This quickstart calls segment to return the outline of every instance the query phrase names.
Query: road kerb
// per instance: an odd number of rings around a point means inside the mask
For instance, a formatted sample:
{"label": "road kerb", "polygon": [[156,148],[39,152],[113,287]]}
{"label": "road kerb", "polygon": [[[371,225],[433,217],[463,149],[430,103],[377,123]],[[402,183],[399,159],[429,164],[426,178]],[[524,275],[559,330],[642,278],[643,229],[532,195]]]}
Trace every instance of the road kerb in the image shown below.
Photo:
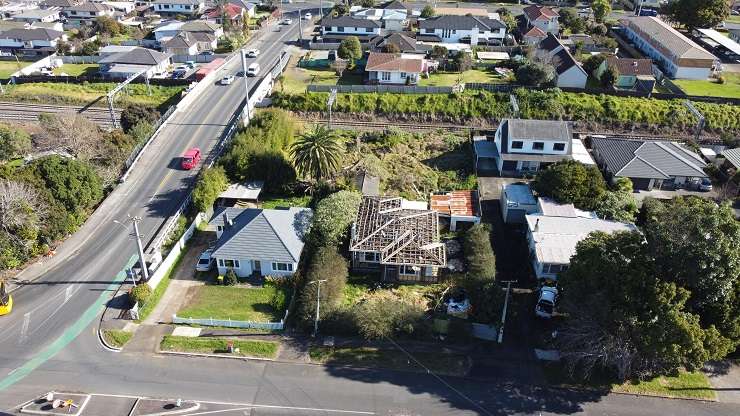
{"label": "road kerb", "polygon": [[218,354],[197,353],[174,351],[168,351],[158,350],[157,353],[159,354],[170,355],[185,356],[205,358],[212,358],[233,359],[247,361],[267,361],[276,362],[276,360],[272,358],[255,357],[247,356],[230,356]]}

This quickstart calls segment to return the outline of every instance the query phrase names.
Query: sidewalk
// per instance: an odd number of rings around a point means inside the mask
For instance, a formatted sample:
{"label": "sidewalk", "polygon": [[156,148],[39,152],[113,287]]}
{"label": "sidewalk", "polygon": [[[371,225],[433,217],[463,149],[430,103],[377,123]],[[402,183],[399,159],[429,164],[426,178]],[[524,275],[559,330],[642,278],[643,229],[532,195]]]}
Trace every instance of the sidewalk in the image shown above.
{"label": "sidewalk", "polygon": [[719,402],[732,403],[740,404],[740,363],[736,360],[722,360],[724,361],[708,363],[703,370],[707,375],[711,384],[715,391]]}

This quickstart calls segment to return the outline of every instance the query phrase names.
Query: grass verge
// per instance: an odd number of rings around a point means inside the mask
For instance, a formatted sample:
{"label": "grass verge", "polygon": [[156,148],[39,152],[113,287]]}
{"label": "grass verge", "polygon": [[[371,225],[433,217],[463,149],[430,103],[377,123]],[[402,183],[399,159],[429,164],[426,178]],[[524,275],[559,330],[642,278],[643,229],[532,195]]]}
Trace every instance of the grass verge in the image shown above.
{"label": "grass verge", "polygon": [[165,336],[159,346],[162,351],[190,352],[195,353],[220,354],[224,354],[247,357],[268,358],[275,358],[279,347],[279,343],[270,341],[252,340],[247,341],[241,340],[231,340],[236,351],[237,347],[239,351],[232,354],[228,352],[227,342],[230,340],[223,338],[210,338],[170,336]]}
{"label": "grass verge", "polygon": [[350,348],[310,347],[309,355],[312,362],[324,364],[382,368],[405,371],[409,371],[426,373],[427,369],[437,374],[457,376],[465,376],[469,369],[469,361],[466,356],[457,354],[431,353],[427,352],[421,353],[412,353],[413,357],[422,365],[410,359],[403,352],[396,350],[390,350],[366,347]]}
{"label": "grass verge", "polygon": [[139,318],[136,322],[140,322],[144,321],[156,306],[166,291],[170,283],[172,274],[180,264],[188,248],[189,247],[185,246],[174,263],[166,273],[156,287],[145,304],[139,309]]}
{"label": "grass verge", "polygon": [[103,330],[103,336],[107,344],[114,347],[120,348],[124,346],[132,337],[133,333],[125,331],[119,330],[105,329],[107,330]]}
{"label": "grass verge", "polygon": [[[72,84],[48,82],[34,83],[21,84],[6,88],[7,92],[2,99],[6,101],[17,101],[56,104],[83,105],[94,103],[94,105],[104,106],[106,102],[102,97],[110,90],[115,87],[116,83],[100,83]],[[142,84],[129,84],[116,100],[119,106],[136,103],[158,107],[180,93],[185,88],[182,86],[151,86],[152,95],[148,95],[146,85]]]}
{"label": "grass verge", "polygon": [[274,209],[278,207],[308,207],[311,200],[311,197],[307,195],[302,196],[284,197],[276,197],[268,196],[261,201],[261,205],[263,209]]}
{"label": "grass verge", "polygon": [[272,286],[266,286],[259,288],[246,288],[227,286],[206,285],[193,288],[195,293],[189,305],[179,311],[177,315],[185,318],[206,319],[210,318],[217,319],[227,319],[243,321],[268,322],[275,322],[280,320],[285,310],[276,306],[285,304],[285,295],[283,291]]}
{"label": "grass verge", "polygon": [[420,86],[454,86],[459,80],[463,83],[503,83],[507,82],[504,78],[492,72],[483,70],[473,69],[461,73],[457,72],[444,72],[442,71],[430,74],[429,78],[421,77],[418,84]]}

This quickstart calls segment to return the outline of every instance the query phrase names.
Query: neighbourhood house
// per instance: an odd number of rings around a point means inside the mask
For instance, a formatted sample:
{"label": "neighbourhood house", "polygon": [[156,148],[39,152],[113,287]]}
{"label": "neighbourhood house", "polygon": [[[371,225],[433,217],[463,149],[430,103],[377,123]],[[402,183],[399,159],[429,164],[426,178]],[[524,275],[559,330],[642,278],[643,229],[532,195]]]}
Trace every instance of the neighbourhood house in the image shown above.
{"label": "neighbourhood house", "polygon": [[685,79],[708,79],[717,61],[716,57],[657,17],[645,16],[635,16],[620,20],[627,38],[635,44],[637,48],[654,60],[662,67],[664,73],[672,78]]}
{"label": "neighbourhood house", "polygon": [[532,26],[522,37],[523,42],[528,45],[537,45],[547,37],[547,33],[538,27]]}
{"label": "neighbourhood house", "polygon": [[383,6],[383,9],[388,10],[406,11],[410,10],[410,7],[409,7],[403,3],[397,0],[394,0],[390,2]]}
{"label": "neighbourhood house", "polygon": [[221,26],[213,22],[205,20],[191,20],[193,21],[181,22],[171,22],[154,29],[155,39],[161,43],[177,35],[182,32],[187,32],[193,34],[205,34],[210,35],[208,39],[213,38],[213,48],[216,48],[215,44],[218,38],[223,37],[223,30]]}
{"label": "neighbourhood house", "polygon": [[25,57],[29,57],[46,56],[55,53],[58,41],[62,41],[66,40],[66,36],[63,32],[47,29],[34,28],[30,29],[13,29],[0,32],[0,52],[13,55],[21,55]]}
{"label": "neighbourhood house", "polygon": [[457,231],[457,223],[466,223],[471,226],[480,222],[481,214],[481,207],[478,192],[474,190],[461,190],[448,192],[432,194],[430,197],[430,209],[436,211],[441,218],[448,219],[450,223],[449,227],[450,231]]}
{"label": "neighbourhood house", "polygon": [[529,5],[523,9],[524,14],[523,15],[528,27],[536,27],[546,33],[555,34],[559,34],[559,14],[551,8],[533,5]]}
{"label": "neighbourhood house", "polygon": [[232,270],[240,277],[247,277],[255,274],[261,276],[290,276],[296,271],[304,245],[304,239],[312,217],[312,210],[308,208],[270,209],[246,208],[246,209],[230,207],[217,209],[209,223],[209,230],[216,230],[217,242],[210,257],[215,259],[219,274],[224,275],[228,270]]}
{"label": "neighbourhood house", "polygon": [[679,143],[667,141],[647,141],[597,137],[591,137],[592,152],[598,164],[612,179],[624,177],[628,178],[632,181],[634,190],[673,189],[687,185],[707,176],[704,170],[706,164],[698,154]]}
{"label": "neighbourhood house", "polygon": [[373,49],[378,52],[384,52],[391,45],[398,49],[401,53],[426,55],[433,47],[421,43],[409,35],[413,34],[393,33],[381,37],[377,37],[371,41]]}
{"label": "neighbourhood house", "polygon": [[143,75],[150,78],[156,75],[161,75],[167,72],[169,66],[171,65],[170,54],[164,53],[149,49],[140,47],[136,48],[126,52],[115,53],[102,58],[98,62],[100,66],[100,72],[103,76],[116,79],[125,79],[132,75],[144,71]]}
{"label": "neighbourhood house", "polygon": [[60,19],[60,13],[58,10],[50,9],[33,9],[31,10],[27,10],[17,14],[12,15],[12,19],[15,21],[29,23],[47,23],[56,21]]}
{"label": "neighbourhood house", "polygon": [[340,41],[345,38],[351,36],[356,36],[362,42],[366,42],[381,34],[382,23],[378,21],[353,17],[344,15],[337,17],[327,17],[321,20],[321,27],[322,39],[326,42],[331,42]]}
{"label": "neighbourhood house", "polygon": [[193,35],[187,32],[180,32],[178,35],[166,41],[162,44],[162,50],[166,53],[174,55],[196,55],[199,53],[198,42]]}
{"label": "neighbourhood house", "polygon": [[250,2],[243,0],[233,0],[228,2],[238,6],[245,10],[245,14],[250,17],[255,17],[257,12],[257,3]]}
{"label": "neighbourhood house", "polygon": [[536,277],[540,279],[557,280],[559,274],[567,270],[571,258],[576,252],[576,245],[590,234],[594,232],[600,232],[611,233],[623,231],[637,231],[636,227],[632,224],[600,219],[593,213],[576,209],[572,204],[564,205],[558,204],[541,197],[538,202],[539,213],[525,215],[527,227],[527,237],[531,260]]}
{"label": "neighbourhood house", "polygon": [[596,71],[599,78],[609,68],[614,68],[618,75],[617,79],[614,84],[614,87],[619,89],[636,90],[651,92],[655,83],[655,79],[652,68],[652,61],[649,59],[641,59],[619,58],[615,56],[610,56],[598,67]]}
{"label": "neighbourhood house", "polygon": [[246,14],[245,9],[238,5],[233,3],[226,3],[225,5],[217,6],[205,11],[202,17],[206,19],[213,20],[219,24],[224,24],[224,20],[231,22],[233,24],[240,24],[243,20]]}
{"label": "neighbourhood house", "polygon": [[738,43],[740,43],[740,29],[732,29],[728,31],[729,37],[732,40]]}
{"label": "neighbourhood house", "polygon": [[172,16],[180,14],[187,16],[193,16],[202,14],[205,8],[205,4],[204,0],[155,0],[153,3],[153,11],[161,15]]}
{"label": "neighbourhood house", "polygon": [[91,24],[99,17],[106,16],[111,17],[115,14],[115,10],[110,6],[100,3],[85,2],[69,7],[63,8],[62,12],[67,18],[67,24],[73,26],[79,26],[85,24]]}
{"label": "neighbourhood house", "polygon": [[501,45],[506,35],[506,26],[501,21],[479,16],[457,16],[445,15],[419,21],[419,37],[423,37],[424,40],[448,43],[463,43],[473,45]]}
{"label": "neighbourhood house", "polygon": [[67,7],[71,7],[81,3],[81,0],[44,0],[38,5],[42,9],[53,9],[60,10]]}
{"label": "neighbourhood house", "polygon": [[[478,161],[478,170],[482,167],[498,171],[501,175],[510,174],[517,175],[527,172],[533,172],[543,169],[548,165],[566,159],[572,159],[572,146],[573,136],[569,123],[564,121],[529,120],[517,119],[506,119],[499,125],[492,142],[484,136],[474,137],[474,147]],[[481,159],[488,159],[481,163]]]}
{"label": "neighbourhood house", "polygon": [[528,184],[524,183],[512,183],[508,184],[502,184],[501,189],[502,190],[500,200],[502,216],[505,223],[526,223],[525,215],[529,214],[539,212],[537,201],[532,192]]}
{"label": "neighbourhood house", "polygon": [[446,267],[446,254],[444,244],[440,242],[438,212],[425,209],[426,203],[417,203],[396,197],[363,196],[356,219],[351,228],[350,250],[352,257],[352,268],[358,271],[379,271],[383,281],[426,282],[436,282],[439,267]]}
{"label": "neighbourhood house", "polygon": [[557,86],[571,88],[585,88],[588,79],[588,75],[565,46],[553,34],[548,33],[546,38],[539,43],[536,55],[540,60],[550,63],[555,69],[557,77]]}
{"label": "neighbourhood house", "polygon": [[368,57],[365,71],[368,73],[368,82],[372,84],[392,84],[405,85],[403,84],[415,85],[418,83],[421,73],[425,71],[426,62],[423,57],[417,54],[389,53],[371,52]]}
{"label": "neighbourhood house", "polygon": [[131,1],[105,1],[101,4],[107,5],[114,9],[115,12],[118,12],[119,16],[122,15],[127,15],[135,10],[135,3]]}
{"label": "neighbourhood house", "polygon": [[721,152],[721,158],[723,159],[722,166],[725,169],[730,169],[736,172],[740,171],[740,148],[734,148],[732,149],[726,149]]}
{"label": "neighbourhood house", "polygon": [[395,32],[405,30],[408,25],[408,17],[406,11],[387,9],[369,8],[362,8],[358,6],[353,6],[350,10],[350,15],[355,18],[373,20],[381,23],[383,29],[387,32]]}
{"label": "neighbourhood house", "polygon": [[693,33],[699,43],[711,53],[725,60],[733,62],[740,61],[740,44],[726,35],[714,29],[695,29]]}

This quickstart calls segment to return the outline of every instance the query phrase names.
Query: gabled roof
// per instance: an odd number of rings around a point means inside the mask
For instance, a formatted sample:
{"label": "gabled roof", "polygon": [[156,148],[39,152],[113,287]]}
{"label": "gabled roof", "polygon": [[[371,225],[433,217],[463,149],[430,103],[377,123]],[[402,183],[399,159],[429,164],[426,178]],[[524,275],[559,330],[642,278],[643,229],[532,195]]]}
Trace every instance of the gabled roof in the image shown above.
{"label": "gabled roof", "polygon": [[732,149],[727,149],[722,151],[721,154],[724,158],[736,168],[740,168],[740,148],[736,148]]}
{"label": "gabled roof", "polygon": [[583,70],[567,48],[563,48],[554,55],[552,57],[550,62],[555,69],[557,74],[560,75],[564,73],[574,67],[580,68],[581,72],[585,74],[585,70]]}
{"label": "gabled roof", "polygon": [[382,7],[383,9],[390,10],[407,10],[410,8],[403,3],[397,0],[393,0],[387,4]]}
{"label": "gabled roof", "polygon": [[197,44],[197,40],[187,32],[181,32],[175,36],[164,42],[162,46],[165,48],[189,48]]}
{"label": "gabled roof", "polygon": [[15,14],[11,16],[11,18],[18,19],[40,19],[59,14],[59,11],[55,10],[39,9],[29,9],[31,10],[26,10],[20,13]]}
{"label": "gabled roof", "polygon": [[539,28],[535,26],[533,26],[522,36],[527,37],[532,37],[545,38],[547,35],[547,33],[543,31]]}
{"label": "gabled roof", "polygon": [[666,141],[645,141],[610,138],[592,138],[592,148],[596,151],[604,162],[606,170],[616,176],[624,177],[643,178],[666,179],[677,176],[688,177],[707,177],[703,170],[706,164],[697,154],[679,143]]}
{"label": "gabled roof", "polygon": [[570,143],[572,138],[572,133],[568,122],[562,121],[545,120],[523,119],[507,119],[502,123],[506,123],[502,128],[507,136],[513,140],[531,140],[554,141],[562,141]]}
{"label": "gabled roof", "polygon": [[423,59],[405,58],[401,53],[389,53],[371,52],[368,57],[366,67],[366,71],[389,71],[415,73],[420,73],[423,69]]}
{"label": "gabled roof", "polygon": [[294,263],[299,261],[304,244],[303,239],[308,230],[312,215],[312,209],[292,207],[288,209],[257,209],[253,208],[245,209],[229,208],[217,210],[209,223],[210,226],[217,225],[224,226],[223,214],[227,213],[232,224],[224,229],[223,233],[216,246],[212,255],[221,258],[263,260]]}
{"label": "gabled roof", "polygon": [[377,37],[377,47],[381,48],[391,44],[397,46],[401,52],[407,52],[412,53],[425,52],[431,49],[428,45],[420,44],[413,38],[405,34],[396,32],[382,37]]}
{"label": "gabled roof", "polygon": [[221,26],[215,23],[204,20],[191,20],[185,22],[180,26],[180,30],[191,32],[210,32],[215,33]]}
{"label": "gabled roof", "polygon": [[108,12],[113,10],[113,8],[107,5],[100,3],[85,2],[74,6],[65,8],[64,11],[68,11],[99,12],[104,12],[102,11]]}
{"label": "gabled roof", "polygon": [[239,17],[244,13],[244,9],[240,6],[236,4],[232,3],[228,3],[223,6],[218,6],[210,9],[205,12],[206,17],[211,18],[221,18],[225,14],[229,19],[233,19]]}
{"label": "gabled roof", "polygon": [[464,16],[443,15],[419,21],[419,27],[423,29],[427,28],[432,29],[466,30],[470,30],[474,27],[477,27],[482,30],[496,30],[507,27],[502,22],[486,17],[464,15]]}
{"label": "gabled roof", "polygon": [[533,5],[524,8],[523,11],[529,21],[544,20],[548,20],[554,17],[559,17],[559,14],[551,8]]}
{"label": "gabled roof", "polygon": [[547,33],[546,38],[541,41],[538,45],[538,49],[545,50],[549,52],[552,52],[559,48],[564,48],[561,42],[551,33]]}
{"label": "gabled roof", "polygon": [[104,64],[118,64],[141,65],[145,65],[152,66],[157,65],[166,60],[169,59],[170,55],[165,53],[160,52],[146,48],[138,47],[130,51],[112,54],[99,60],[99,63]]}
{"label": "gabled roof", "polygon": [[633,16],[621,19],[620,22],[624,25],[632,29],[642,36],[652,39],[654,43],[664,48],[677,58],[714,60],[718,60],[715,56],[708,52],[696,43],[685,36],[657,17],[647,16]]}
{"label": "gabled roof", "polygon": [[321,20],[321,26],[326,27],[345,27],[368,28],[379,28],[383,25],[381,22],[373,20],[359,18],[355,18],[351,16],[344,15],[337,17],[327,17]]}
{"label": "gabled roof", "polygon": [[16,39],[22,41],[27,41],[42,40],[49,41],[57,39],[63,35],[63,32],[47,29],[35,28],[33,29],[11,29],[0,33],[0,39]]}
{"label": "gabled roof", "polygon": [[80,3],[80,0],[45,0],[39,4],[43,8],[59,7],[61,8],[70,7]]}
{"label": "gabled roof", "polygon": [[202,0],[156,0],[152,2],[155,4],[163,4],[194,5],[198,5],[204,3],[204,1]]}
{"label": "gabled roof", "polygon": [[615,56],[611,56],[606,59],[608,67],[614,67],[620,75],[651,76],[653,75],[652,68],[652,60],[648,59],[641,59],[619,58]]}

